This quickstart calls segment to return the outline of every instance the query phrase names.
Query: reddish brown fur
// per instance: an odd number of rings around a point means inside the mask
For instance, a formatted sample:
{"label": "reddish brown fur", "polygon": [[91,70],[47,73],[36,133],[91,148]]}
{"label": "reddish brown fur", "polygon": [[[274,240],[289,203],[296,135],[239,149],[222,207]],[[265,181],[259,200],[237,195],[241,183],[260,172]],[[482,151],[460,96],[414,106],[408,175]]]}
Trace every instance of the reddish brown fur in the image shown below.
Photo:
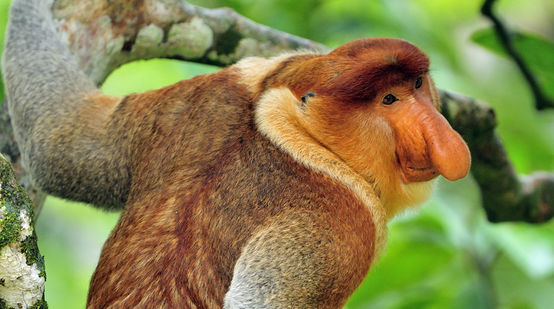
{"label": "reddish brown fur", "polygon": [[342,273],[329,293],[326,302],[341,304],[363,279],[371,263],[374,250],[372,218],[364,205],[343,185],[301,165],[279,150],[257,132],[252,121],[253,97],[241,87],[227,81],[236,79],[232,68],[207,76],[203,76],[156,91],[128,97],[117,112],[138,123],[128,125],[140,129],[130,137],[142,146],[136,150],[133,183],[129,200],[121,219],[104,248],[98,267],[92,280],[88,308],[103,308],[111,305],[126,308],[142,305],[181,308],[216,308],[222,306],[223,297],[229,286],[234,265],[245,243],[257,229],[292,209],[317,215],[320,225],[333,232],[334,241],[341,244],[342,263],[357,266],[351,270]]}
{"label": "reddish brown fur", "polygon": [[[401,169],[397,163],[398,141],[404,141],[414,153],[414,162],[429,157],[423,141],[397,136],[405,132],[394,124],[394,108],[404,110],[401,104],[391,109],[380,104],[381,96],[388,91],[396,91],[423,104],[431,104],[426,113],[438,113],[433,107],[430,90],[435,88],[426,78],[427,88],[419,92],[413,89],[413,80],[428,71],[428,59],[412,45],[398,40],[375,39],[357,41],[344,45],[328,55],[296,55],[285,59],[255,85],[244,85],[239,82],[242,73],[234,67],[143,94],[131,95],[119,104],[109,124],[117,138],[131,144],[132,176],[131,192],[121,219],[104,247],[100,261],[91,283],[88,308],[122,307],[219,308],[231,283],[234,267],[246,245],[256,240],[260,232],[270,229],[273,236],[288,233],[286,222],[298,220],[313,228],[308,238],[315,241],[301,248],[318,258],[296,267],[317,267],[326,280],[312,282],[326,286],[309,295],[312,307],[340,308],[366,274],[377,252],[376,235],[384,234],[384,226],[375,209],[386,207],[389,217],[414,199],[402,188]],[[336,155],[343,161],[322,163],[317,169],[294,156],[304,149],[289,149],[287,145],[276,146],[280,141],[262,134],[254,121],[257,105],[265,92],[285,86],[293,92],[294,104],[309,90],[317,94],[299,111],[300,104],[291,107],[280,101],[282,113],[294,112],[293,123],[273,124],[314,139],[332,156]],[[363,177],[379,195],[381,203],[371,204],[339,176],[324,171],[344,162],[350,177]],[[410,119],[402,128],[407,128],[417,120]]]}

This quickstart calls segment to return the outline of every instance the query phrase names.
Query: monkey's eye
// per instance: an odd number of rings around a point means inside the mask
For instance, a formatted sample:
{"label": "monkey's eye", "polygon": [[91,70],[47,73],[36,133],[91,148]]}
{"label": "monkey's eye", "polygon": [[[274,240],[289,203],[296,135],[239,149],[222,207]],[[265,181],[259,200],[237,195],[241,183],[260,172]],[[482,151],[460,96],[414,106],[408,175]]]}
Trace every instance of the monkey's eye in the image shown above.
{"label": "monkey's eye", "polygon": [[415,88],[417,89],[421,87],[423,82],[422,78],[421,76],[417,78],[415,82]]}
{"label": "monkey's eye", "polygon": [[386,105],[389,105],[398,100],[395,96],[391,94],[387,94],[383,99],[382,103]]}
{"label": "monkey's eye", "polygon": [[301,98],[302,103],[306,103],[309,99],[310,98],[315,96],[315,93],[313,92],[309,92],[307,93],[303,96]]}

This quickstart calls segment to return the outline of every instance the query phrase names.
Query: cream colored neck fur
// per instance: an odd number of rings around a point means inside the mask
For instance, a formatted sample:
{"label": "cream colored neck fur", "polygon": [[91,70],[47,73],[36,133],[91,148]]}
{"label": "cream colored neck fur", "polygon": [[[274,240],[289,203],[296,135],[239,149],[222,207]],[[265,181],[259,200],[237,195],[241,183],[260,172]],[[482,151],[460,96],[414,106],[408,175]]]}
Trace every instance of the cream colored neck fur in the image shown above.
{"label": "cream colored neck fur", "polygon": [[[399,206],[397,201],[391,201],[390,205],[383,205],[371,183],[345,163],[341,158],[323,146],[309,134],[305,130],[298,121],[301,112],[298,107],[300,103],[287,87],[267,89],[256,104],[255,119],[258,128],[270,141],[293,157],[297,161],[315,170],[326,174],[350,188],[356,195],[368,208],[374,220],[376,235],[376,252],[383,248],[386,240],[386,222],[399,210],[404,208]],[[264,77],[275,69],[285,59],[291,55],[285,55],[269,59],[257,58],[249,58],[239,62],[236,66],[241,72],[240,82],[255,93]],[[406,185],[402,184],[394,192],[402,195],[402,199],[417,203],[426,199],[432,186],[431,182]],[[392,209],[385,209],[388,206]]]}

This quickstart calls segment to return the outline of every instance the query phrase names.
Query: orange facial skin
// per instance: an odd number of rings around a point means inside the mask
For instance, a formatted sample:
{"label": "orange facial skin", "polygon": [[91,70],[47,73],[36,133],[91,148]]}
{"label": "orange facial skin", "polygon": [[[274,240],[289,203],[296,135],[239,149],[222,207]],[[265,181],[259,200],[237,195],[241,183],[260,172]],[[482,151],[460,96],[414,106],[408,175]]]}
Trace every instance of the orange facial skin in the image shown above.
{"label": "orange facial skin", "polygon": [[[425,55],[411,45],[407,46],[397,47],[387,40],[388,46],[383,48],[380,55],[378,47],[374,53],[355,55],[347,44],[334,51],[330,54],[345,55],[359,59],[359,62],[374,67],[368,72],[359,72],[357,67],[350,70],[359,75],[356,82],[350,81],[352,88],[356,88],[359,93],[352,97],[353,101],[372,99],[364,103],[372,108],[368,114],[384,118],[393,130],[396,147],[396,158],[400,167],[402,180],[407,184],[414,182],[421,182],[430,180],[440,174],[449,180],[457,180],[466,176],[470,169],[471,159],[468,147],[459,134],[453,130],[447,121],[440,113],[440,102],[436,88],[428,72],[429,62]],[[387,95],[391,95],[396,99],[387,105],[384,100]],[[402,53],[393,51],[395,47],[404,49]],[[344,82],[340,86],[348,90],[348,84]],[[362,82],[368,83],[365,87],[359,87]],[[392,42],[402,45],[403,41]],[[379,46],[378,39],[373,44]],[[347,80],[353,76],[342,78]],[[354,127],[364,127],[360,124]],[[344,75],[349,74],[346,69]]]}
{"label": "orange facial skin", "polygon": [[433,97],[437,97],[434,85],[429,75],[425,73],[422,77],[422,83],[418,88],[414,87],[414,81],[386,90],[399,99],[389,105],[380,104],[376,111],[385,118],[394,130],[396,139],[396,153],[402,174],[402,179],[406,183],[425,181],[431,180],[439,174],[452,181],[460,179],[466,176],[470,167],[470,155],[468,147],[459,134],[453,130],[445,118],[438,112],[439,108],[438,100],[433,101]]}

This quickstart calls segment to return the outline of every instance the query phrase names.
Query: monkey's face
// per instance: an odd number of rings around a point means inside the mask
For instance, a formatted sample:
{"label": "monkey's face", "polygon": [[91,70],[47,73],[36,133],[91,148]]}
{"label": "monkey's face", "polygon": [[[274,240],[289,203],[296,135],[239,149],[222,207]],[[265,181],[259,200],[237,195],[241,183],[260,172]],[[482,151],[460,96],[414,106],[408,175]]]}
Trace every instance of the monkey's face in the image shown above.
{"label": "monkey's face", "polygon": [[438,97],[437,91],[428,73],[426,73],[401,85],[387,89],[378,96],[377,100],[381,99],[381,104],[376,103],[374,112],[385,118],[395,133],[395,154],[403,181],[407,183],[431,180],[439,174],[450,180],[455,180],[465,177],[470,167],[470,155],[468,147],[459,134],[453,130],[447,121],[439,112],[440,103]]}
{"label": "monkey's face", "polygon": [[436,88],[428,72],[429,61],[422,52],[407,42],[391,39],[371,39],[366,41],[347,43],[328,55],[311,61],[319,64],[309,64],[311,75],[316,70],[319,77],[314,84],[307,87],[304,82],[300,90],[296,92],[302,112],[299,116],[309,134],[336,154],[362,175],[368,175],[384,185],[389,185],[396,179],[405,184],[429,181],[440,174],[451,181],[463,178],[470,169],[470,154],[467,146],[458,133],[454,131],[439,111],[440,104]]}
{"label": "monkey's face", "polygon": [[467,146],[458,133],[453,130],[444,117],[440,114],[438,96],[434,85],[427,72],[412,80],[378,91],[374,99],[368,102],[346,102],[324,95],[318,96],[316,91],[309,92],[301,97],[304,123],[308,132],[360,173],[379,177],[380,174],[396,175],[406,184],[431,180],[440,174],[451,181],[462,178],[468,173],[470,165],[470,154]]}
{"label": "monkey's face", "polygon": [[[420,203],[426,199],[432,188],[431,180],[440,174],[450,180],[460,179],[468,173],[470,165],[470,154],[467,146],[458,133],[453,130],[439,111],[440,104],[437,91],[428,73],[430,60],[418,49],[404,40],[376,38],[357,40],[343,45],[327,55],[301,55],[277,58],[271,62],[275,69],[261,81],[263,95],[257,110],[257,122],[262,131],[276,143],[289,151],[301,162],[317,161],[314,166],[325,166],[337,158],[371,184],[380,197],[390,217],[406,206]],[[250,60],[255,65],[243,64],[244,70],[255,68],[260,62]]]}

